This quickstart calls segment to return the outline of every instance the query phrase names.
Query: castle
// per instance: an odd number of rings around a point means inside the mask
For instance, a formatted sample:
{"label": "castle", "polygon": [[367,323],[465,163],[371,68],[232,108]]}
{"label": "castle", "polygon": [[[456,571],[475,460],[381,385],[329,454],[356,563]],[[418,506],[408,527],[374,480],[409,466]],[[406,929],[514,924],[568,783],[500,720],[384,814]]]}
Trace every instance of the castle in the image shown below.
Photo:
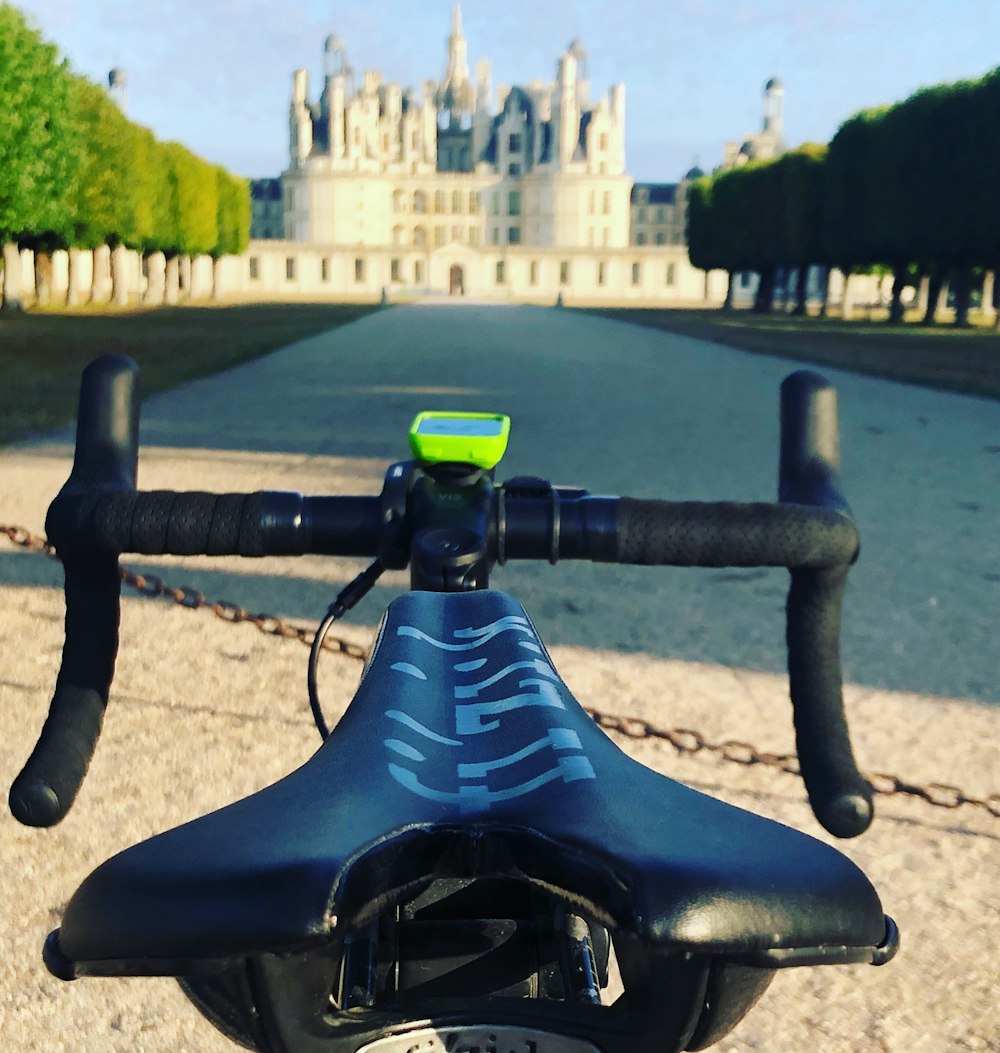
{"label": "castle", "polygon": [[707,276],[689,266],[684,235],[687,185],[703,174],[695,167],[678,184],[635,184],[625,169],[625,88],[617,83],[599,100],[591,97],[587,52],[577,40],[557,59],[555,80],[498,89],[494,100],[490,63],[480,60],[471,76],[459,7],[454,8],[442,79],[425,81],[420,96],[370,70],[357,77],[338,36],[329,36],[324,45],[324,80],[318,98],[312,100],[307,70],[294,72],[290,114],[290,158],[282,179],[255,183],[255,236],[276,235],[280,215],[281,243],[252,243],[248,292],[256,282],[311,293],[332,289],[362,294],[383,290],[392,295],[430,291],[553,302],[558,297],[580,300],[704,300]]}

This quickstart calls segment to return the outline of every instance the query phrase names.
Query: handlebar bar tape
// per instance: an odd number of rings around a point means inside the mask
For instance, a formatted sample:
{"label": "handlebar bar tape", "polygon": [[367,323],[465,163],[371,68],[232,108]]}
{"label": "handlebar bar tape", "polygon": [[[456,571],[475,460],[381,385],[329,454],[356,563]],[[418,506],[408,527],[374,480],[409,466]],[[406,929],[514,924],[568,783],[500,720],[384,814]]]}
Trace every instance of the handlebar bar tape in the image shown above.
{"label": "handlebar bar tape", "polygon": [[[26,825],[49,826],[61,820],[72,805],[87,770],[101,727],[110,689],[118,643],[120,580],[116,554],[75,556],[54,542],[65,567],[66,631],[62,661],[48,715],[36,747],[11,788],[8,802],[15,817]],[[108,355],[87,366],[82,378],[74,464],[69,478],[50,509],[46,525],[51,537],[60,504],[72,503],[82,495],[135,491],[138,453],[139,379],[137,364],[126,356]]]}
{"label": "handlebar bar tape", "polygon": [[819,569],[851,562],[857,550],[857,533],[852,520],[842,512],[795,505],[779,505],[767,503],[695,502],[674,502],[621,498],[618,503],[618,550],[612,561],[632,564],[713,567],[740,566],[766,566]]}
{"label": "handlebar bar tape", "polygon": [[874,816],[871,788],[860,774],[853,755],[843,704],[839,639],[842,604],[848,569],[846,565],[822,570],[792,570],[787,605],[786,632],[790,688],[798,758],[812,809],[825,829],[841,838],[857,836],[868,828]]}
{"label": "handlebar bar tape", "polygon": [[46,721],[33,752],[10,789],[9,806],[15,818],[27,826],[50,826],[60,821],[70,809],[86,773],[100,733],[114,670],[118,641],[120,580],[115,556],[83,559],[64,558],[66,603],[65,640],[60,671]]}
{"label": "handlebar bar tape", "polygon": [[[841,614],[848,563],[820,570],[793,569],[787,607],[787,636],[789,675],[799,760],[813,811],[827,830],[839,837],[852,837],[866,830],[873,818],[872,790],[858,772],[851,748],[843,706],[839,646]],[[818,373],[804,370],[792,374],[782,382],[780,408],[779,501],[851,514],[840,481],[839,435],[836,390]]]}

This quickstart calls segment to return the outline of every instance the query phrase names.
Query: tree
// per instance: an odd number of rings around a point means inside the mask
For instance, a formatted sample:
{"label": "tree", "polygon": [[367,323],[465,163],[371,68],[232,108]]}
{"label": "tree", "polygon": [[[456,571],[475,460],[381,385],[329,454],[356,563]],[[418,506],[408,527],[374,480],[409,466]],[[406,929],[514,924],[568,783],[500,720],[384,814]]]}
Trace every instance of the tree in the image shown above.
{"label": "tree", "polygon": [[[12,4],[0,3],[0,99],[4,100],[0,130],[0,243],[36,248],[42,254],[65,243],[69,231],[69,198],[76,162],[77,139],[73,136],[68,107],[70,75],[54,46],[45,42]],[[13,305],[18,299],[12,262],[16,254],[6,250],[4,304]]]}

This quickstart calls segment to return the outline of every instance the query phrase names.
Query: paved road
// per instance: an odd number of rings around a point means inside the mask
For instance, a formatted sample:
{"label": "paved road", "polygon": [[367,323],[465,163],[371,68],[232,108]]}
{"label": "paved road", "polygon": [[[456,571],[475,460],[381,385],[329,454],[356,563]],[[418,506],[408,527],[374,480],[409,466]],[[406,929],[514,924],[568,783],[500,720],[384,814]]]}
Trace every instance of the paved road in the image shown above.
{"label": "paved road", "polygon": [[[485,408],[510,412],[515,426],[502,474],[537,474],[603,492],[699,499],[771,499],[776,485],[777,387],[789,364],[563,311],[528,308],[421,306],[383,312],[226,374],[151,400],[144,411],[140,486],[374,492],[386,462],[405,454],[405,428],[419,408]],[[167,981],[56,983],[38,966],[38,944],[81,877],[109,853],[278,778],[315,748],[301,698],[303,649],[159,604],[127,598],[114,704],[87,786],[69,820],[44,834],[0,820],[7,905],[2,935],[8,977],[0,982],[0,1031],[12,1050],[221,1050],[227,1047],[187,1009]],[[848,703],[862,765],[915,779],[955,781],[976,794],[993,790],[1000,667],[995,641],[1000,601],[1000,404],[830,372],[840,391],[844,477],[865,546],[850,589],[844,643]],[[587,703],[783,750],[791,740],[783,682],[783,572],[681,571],[546,565],[504,569],[494,579],[526,603],[571,687]],[[976,954],[1000,928],[991,879],[997,865],[997,825],[979,812],[941,813],[912,802],[888,800],[872,833],[843,848],[870,873],[905,932],[906,953],[887,970],[828,969],[791,973],[720,1049],[805,1051],[822,1035],[825,1053],[999,1049],[990,965]],[[7,668],[0,676],[0,776],[8,783],[30,747],[29,729],[39,726],[58,657],[60,611],[56,569],[40,558],[0,551],[0,645]],[[163,560],[157,571],[253,607],[314,619],[355,568],[345,562],[306,559],[198,565]],[[680,758],[654,741],[631,746],[644,763],[816,834],[796,781],[759,770],[721,766],[710,758]],[[67,471],[66,435],[4,453],[0,463],[0,519],[40,527],[47,503]],[[324,692],[334,712],[349,695],[358,670],[331,662],[324,669]],[[358,608],[347,634],[363,641],[398,579]]]}

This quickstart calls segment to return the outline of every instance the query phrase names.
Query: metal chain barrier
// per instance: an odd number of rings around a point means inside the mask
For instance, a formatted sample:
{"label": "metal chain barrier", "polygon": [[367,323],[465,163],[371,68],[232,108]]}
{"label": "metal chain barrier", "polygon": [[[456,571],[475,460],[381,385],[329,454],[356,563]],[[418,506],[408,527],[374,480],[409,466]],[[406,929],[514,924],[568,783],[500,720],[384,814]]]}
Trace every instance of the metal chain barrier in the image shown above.
{"label": "metal chain barrier", "polygon": [[[652,739],[668,742],[678,754],[693,755],[703,752],[742,766],[762,766],[790,774],[801,774],[796,755],[761,751],[751,744],[736,739],[717,743],[709,741],[698,731],[687,728],[661,729],[640,718],[619,715],[585,707],[588,714],[603,729],[635,740]],[[122,582],[144,596],[168,598],[184,608],[209,610],[223,621],[250,624],[264,634],[295,640],[311,647],[316,628],[294,625],[278,616],[265,613],[252,614],[244,608],[226,601],[210,601],[196,588],[170,586],[154,574],[139,574],[122,564],[120,572]],[[933,782],[923,786],[905,781],[894,775],[879,772],[864,775],[875,794],[881,796],[909,796],[935,807],[952,810],[967,806],[979,808],[996,818],[1000,818],[1000,792],[981,798],[971,797],[955,786]],[[21,548],[58,559],[55,548],[23,527],[0,524],[0,533]],[[328,635],[323,643],[324,649],[360,661],[367,660],[368,651],[359,644]]]}

